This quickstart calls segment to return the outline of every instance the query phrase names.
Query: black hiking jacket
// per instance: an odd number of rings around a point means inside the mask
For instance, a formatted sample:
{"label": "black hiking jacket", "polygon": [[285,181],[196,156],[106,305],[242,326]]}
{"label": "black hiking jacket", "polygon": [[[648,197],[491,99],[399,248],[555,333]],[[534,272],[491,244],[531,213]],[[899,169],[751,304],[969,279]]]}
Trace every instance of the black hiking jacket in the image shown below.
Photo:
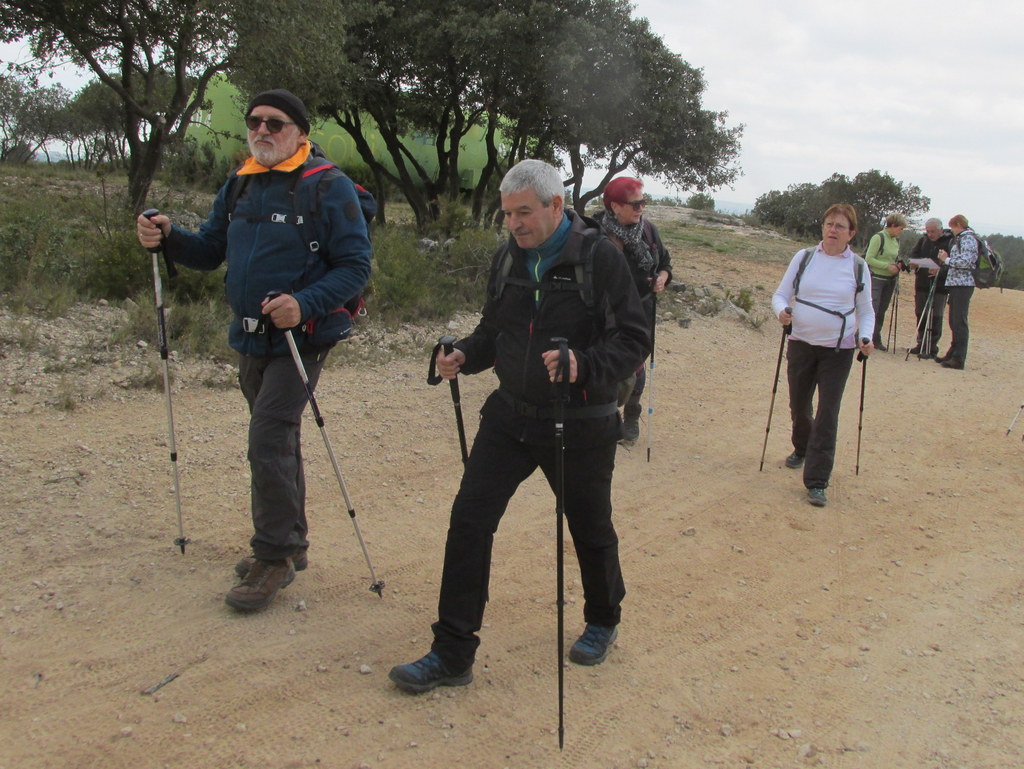
{"label": "black hiking jacket", "polygon": [[[502,394],[493,394],[483,410],[501,414],[509,430],[527,442],[549,442],[552,435],[551,408],[556,394],[541,357],[543,352],[555,348],[550,339],[563,336],[575,354],[578,367],[577,381],[571,384],[565,433],[566,446],[618,439],[619,421],[615,407],[618,385],[639,367],[650,352],[649,319],[642,307],[627,264],[621,252],[598,229],[595,222],[568,210],[570,229],[566,245],[539,285],[527,286],[508,283],[496,295],[505,248],[499,248],[492,261],[487,300],[479,323],[472,334],[454,344],[467,356],[461,372],[471,374],[494,367]],[[578,265],[585,265],[587,258],[592,257],[593,277],[592,306],[588,306],[581,290],[546,290],[553,282],[576,283]],[[530,280],[524,254],[510,235],[508,249],[512,259],[508,277]],[[573,418],[572,410],[612,404],[601,416]],[[535,287],[540,286],[540,303],[535,303]],[[531,407],[542,410],[534,416]]]}
{"label": "black hiking jacket", "polygon": [[[942,233],[936,241],[931,241],[927,236],[922,234],[919,239],[912,248],[908,258],[929,258],[940,264],[938,256],[939,249],[949,252],[953,238],[952,230],[943,229]],[[927,269],[915,269],[915,292],[928,292],[932,281]],[[943,294],[948,293],[945,283],[945,278],[949,268],[945,265],[941,265],[937,276],[936,293]]]}

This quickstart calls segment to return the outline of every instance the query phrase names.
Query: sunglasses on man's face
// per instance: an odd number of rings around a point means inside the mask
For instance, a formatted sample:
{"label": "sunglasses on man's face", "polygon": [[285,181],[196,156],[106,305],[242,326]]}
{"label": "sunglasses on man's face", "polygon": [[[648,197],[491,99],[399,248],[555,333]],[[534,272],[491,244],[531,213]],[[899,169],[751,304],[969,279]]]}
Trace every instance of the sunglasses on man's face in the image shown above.
{"label": "sunglasses on man's face", "polygon": [[286,125],[295,125],[295,123],[290,121],[285,121],[278,118],[264,118],[253,115],[250,115],[245,118],[245,124],[250,131],[255,131],[259,130],[260,125],[265,123],[269,133],[274,134],[280,133]]}

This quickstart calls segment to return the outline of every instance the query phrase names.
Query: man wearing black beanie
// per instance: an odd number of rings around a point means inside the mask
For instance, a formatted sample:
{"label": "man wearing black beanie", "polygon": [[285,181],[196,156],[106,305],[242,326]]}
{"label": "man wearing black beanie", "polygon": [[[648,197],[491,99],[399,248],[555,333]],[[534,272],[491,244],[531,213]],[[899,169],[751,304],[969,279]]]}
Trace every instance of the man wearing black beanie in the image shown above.
{"label": "man wearing black beanie", "polygon": [[252,99],[244,113],[251,156],[220,189],[208,218],[196,234],[173,226],[165,215],[137,218],[138,240],[148,248],[162,245],[168,257],[187,267],[211,271],[226,262],[225,290],[234,315],[229,331],[229,343],[239,354],[239,382],[249,408],[248,453],[254,533],[249,542],[253,554],[234,565],[241,581],[228,592],[224,601],[239,612],[262,609],[308,565],[304,475],[300,444],[300,424],[308,398],[283,332],[291,328],[311,387],[315,387],[329,350],[348,331],[340,307],[361,293],[370,275],[371,243],[353,182],[322,156],[316,156],[307,137],[310,127],[305,104],[286,89],[264,91]]}
{"label": "man wearing black beanie", "polygon": [[308,135],[310,131],[310,127],[305,106],[295,95],[284,89],[273,89],[258,94],[249,103],[246,113],[246,119],[253,113],[254,108],[263,105],[275,108],[283,112],[292,119],[302,132]]}

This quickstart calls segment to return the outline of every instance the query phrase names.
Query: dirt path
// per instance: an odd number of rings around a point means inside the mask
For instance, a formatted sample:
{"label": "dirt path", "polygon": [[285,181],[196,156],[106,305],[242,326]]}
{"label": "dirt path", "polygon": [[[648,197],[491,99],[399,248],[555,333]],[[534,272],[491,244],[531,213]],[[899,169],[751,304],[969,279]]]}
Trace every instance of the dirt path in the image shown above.
{"label": "dirt path", "polygon": [[[667,323],[659,327],[651,462],[642,444],[619,455],[614,498],[628,592],[618,646],[602,667],[566,669],[566,745],[558,752],[553,501],[543,482],[532,478],[514,500],[496,541],[492,591],[474,685],[411,698],[396,691],[386,678],[389,667],[426,652],[436,601],[448,509],[458,482],[458,450],[449,393],[424,385],[425,356],[376,367],[332,367],[321,382],[319,397],[377,573],[388,583],[382,601],[368,591],[369,577],[316,428],[307,421],[305,440],[313,543],[311,564],[265,613],[241,617],[221,600],[248,536],[244,405],[237,392],[189,386],[175,394],[187,553],[178,553],[162,394],[139,391],[64,413],[42,405],[46,393],[22,392],[5,398],[0,450],[2,558],[0,768],[417,768],[835,767],[867,769],[1017,766],[1024,751],[1024,679],[1018,669],[1022,653],[1021,495],[1024,488],[1024,419],[1008,438],[1005,429],[1024,398],[1024,293],[984,291],[974,296],[969,370],[957,372],[901,355],[878,355],[869,362],[859,475],[855,475],[860,368],[854,368],[845,400],[830,505],[821,511],[805,503],[799,476],[781,465],[789,449],[785,383],[781,383],[764,471],[757,472],[779,339],[777,324],[756,329],[728,319],[695,319],[688,329]],[[462,382],[469,430],[494,377],[486,373]],[[580,586],[569,556],[567,625],[570,642],[582,627]],[[904,350],[914,322],[906,298],[899,331]],[[782,269],[775,264],[754,277],[773,288]],[[150,696],[139,693],[174,673],[176,677]]]}

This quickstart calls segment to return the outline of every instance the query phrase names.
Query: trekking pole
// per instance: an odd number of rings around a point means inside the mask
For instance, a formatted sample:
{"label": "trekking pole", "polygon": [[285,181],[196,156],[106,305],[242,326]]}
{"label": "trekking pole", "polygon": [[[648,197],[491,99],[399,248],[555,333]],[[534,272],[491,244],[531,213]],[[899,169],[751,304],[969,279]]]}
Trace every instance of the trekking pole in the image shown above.
{"label": "trekking pole", "polygon": [[[859,464],[861,445],[862,426],[863,418],[865,389],[867,356],[862,352],[858,352],[857,358],[862,364],[862,378],[860,394],[859,419],[858,424],[857,456],[856,460],[855,475],[859,475]],[[867,344],[870,340],[866,337],[861,340],[863,344]]]}
{"label": "trekking pole", "polygon": [[[169,354],[166,325],[166,313],[164,305],[158,255],[163,252],[162,245],[148,248],[151,253],[155,304],[157,319],[158,342],[163,366],[163,378],[169,437],[169,449],[172,466],[178,529],[178,536],[174,541],[184,555],[186,546],[191,541],[184,536],[179,477],[169,374],[168,358]],[[169,257],[163,253],[169,279],[177,274]],[[148,209],[142,213],[150,220],[160,212],[156,209]]]}
{"label": "trekking pole", "polygon": [[[461,451],[463,465],[468,461],[467,443],[461,404],[461,398],[457,375],[449,381]],[[434,386],[440,383],[444,378],[436,373],[436,360],[439,350],[443,349],[446,356],[452,353],[455,336],[446,335],[441,337],[431,354],[427,380],[428,385]]]}
{"label": "trekking pole", "polygon": [[[932,312],[937,276],[932,279],[927,298],[923,308],[921,317],[918,319],[917,328],[918,350],[918,358],[921,359],[926,349],[930,351],[932,342]],[[909,347],[904,361],[909,359],[910,351]],[[922,323],[925,329],[922,332]]]}
{"label": "trekking pole", "polygon": [[564,668],[563,664],[564,648],[564,541],[563,528],[564,506],[564,431],[565,409],[569,391],[570,365],[568,341],[565,337],[553,337],[550,342],[558,347],[559,355],[554,385],[555,393],[555,440],[556,545],[557,594],[558,674],[558,721],[559,749],[562,750],[564,745]]}
{"label": "trekking pole", "polygon": [[889,318],[889,324],[887,334],[887,345],[895,356],[895,344],[898,334],[898,317],[900,289],[899,272],[894,277],[895,281],[892,311]]}
{"label": "trekking pole", "polygon": [[[1008,436],[1012,430],[1021,414],[1022,411],[1024,411],[1024,403],[1022,403],[1018,411],[1013,418],[1008,428],[1007,427],[1006,435]],[[1024,440],[1024,436],[1022,436],[1022,440]]]}
{"label": "trekking pole", "polygon": [[653,427],[654,397],[655,352],[656,348],[655,341],[657,314],[656,306],[657,302],[657,294],[652,294],[651,331],[651,350],[649,368],[649,375],[647,384],[648,392],[648,413],[647,436],[647,445],[646,454],[648,463],[650,462]]}
{"label": "trekking pole", "polygon": [[[778,387],[778,382],[786,339],[792,330],[792,324],[783,326],[774,378],[769,411],[766,427],[761,459],[759,467],[759,472],[763,470],[763,467],[775,400]],[[792,313],[792,308],[787,306],[784,310],[788,313]]]}
{"label": "trekking pole", "polygon": [[[368,552],[344,478],[325,427],[325,422],[318,407],[312,386],[311,386],[291,329],[285,329],[284,335],[299,375],[303,383],[309,404],[324,441],[328,455],[341,490],[358,541],[371,576],[371,585],[369,589],[381,598],[385,584],[383,580],[378,580]],[[280,295],[280,292],[272,292],[267,295],[268,300]]]}

